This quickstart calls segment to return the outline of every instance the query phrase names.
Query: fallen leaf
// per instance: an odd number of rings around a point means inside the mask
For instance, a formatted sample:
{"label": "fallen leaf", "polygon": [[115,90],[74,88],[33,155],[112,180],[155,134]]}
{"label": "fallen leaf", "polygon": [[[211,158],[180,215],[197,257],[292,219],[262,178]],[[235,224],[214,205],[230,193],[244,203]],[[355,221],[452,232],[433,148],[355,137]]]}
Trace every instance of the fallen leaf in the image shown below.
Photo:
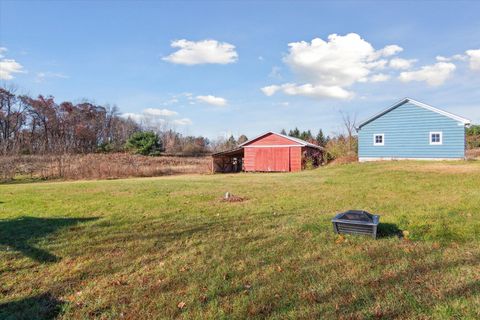
{"label": "fallen leaf", "polygon": [[343,235],[339,235],[336,240],[335,242],[336,244],[340,244],[344,242],[345,241],[345,237]]}
{"label": "fallen leaf", "polygon": [[187,304],[183,301],[182,301],[178,303],[177,306],[179,309],[183,309],[186,305]]}

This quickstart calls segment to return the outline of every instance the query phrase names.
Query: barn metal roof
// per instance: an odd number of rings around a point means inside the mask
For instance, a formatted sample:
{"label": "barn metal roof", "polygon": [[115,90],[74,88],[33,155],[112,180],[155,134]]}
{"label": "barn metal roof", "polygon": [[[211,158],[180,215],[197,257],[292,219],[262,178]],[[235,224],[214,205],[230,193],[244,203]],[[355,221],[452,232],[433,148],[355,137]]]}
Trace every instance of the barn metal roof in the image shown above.
{"label": "barn metal roof", "polygon": [[434,107],[407,97],[406,97],[396,103],[388,108],[362,122],[356,127],[357,131],[361,129],[363,126],[380,117],[394,109],[408,102],[413,104],[419,107],[432,111],[445,116],[462,123],[465,125],[471,124],[471,121],[467,119],[451,113]]}

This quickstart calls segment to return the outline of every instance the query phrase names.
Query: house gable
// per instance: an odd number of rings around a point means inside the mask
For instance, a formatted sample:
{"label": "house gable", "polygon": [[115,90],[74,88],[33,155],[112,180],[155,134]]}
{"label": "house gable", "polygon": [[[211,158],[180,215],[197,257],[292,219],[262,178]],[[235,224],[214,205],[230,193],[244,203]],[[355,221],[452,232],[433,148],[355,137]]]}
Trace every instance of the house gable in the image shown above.
{"label": "house gable", "polygon": [[430,111],[451,119],[455,120],[463,125],[467,125],[471,123],[470,120],[464,118],[434,107],[415,100],[410,98],[405,98],[386,109],[380,112],[360,123],[357,127],[357,131],[360,131],[362,127],[370,123],[401,106],[407,103]]}

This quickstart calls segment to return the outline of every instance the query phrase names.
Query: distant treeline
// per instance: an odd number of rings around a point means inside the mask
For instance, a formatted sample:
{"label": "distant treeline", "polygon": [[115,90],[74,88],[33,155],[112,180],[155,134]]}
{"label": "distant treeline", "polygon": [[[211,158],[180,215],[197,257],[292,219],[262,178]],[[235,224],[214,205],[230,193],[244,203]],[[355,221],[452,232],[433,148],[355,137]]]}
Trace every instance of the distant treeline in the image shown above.
{"label": "distant treeline", "polygon": [[[54,97],[40,95],[35,98],[25,95],[17,95],[14,88],[0,87],[0,155],[36,155],[77,154],[116,152],[129,150],[135,152],[146,154],[157,154],[162,153],[180,155],[199,155],[232,148],[248,139],[243,135],[236,139],[232,136],[228,139],[220,138],[213,141],[201,136],[185,136],[171,129],[162,129],[150,127],[137,123],[131,119],[122,117],[117,107],[108,105],[101,106],[87,101],[76,103],[67,101],[59,103],[55,101]],[[145,143],[152,148],[146,151],[139,148]]]}

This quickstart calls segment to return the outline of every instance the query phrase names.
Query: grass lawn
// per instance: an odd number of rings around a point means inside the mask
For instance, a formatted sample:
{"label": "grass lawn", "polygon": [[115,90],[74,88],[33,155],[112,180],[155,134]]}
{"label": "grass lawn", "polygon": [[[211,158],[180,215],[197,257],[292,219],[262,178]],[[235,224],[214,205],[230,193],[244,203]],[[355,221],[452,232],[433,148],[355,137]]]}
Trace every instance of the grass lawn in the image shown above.
{"label": "grass lawn", "polygon": [[[118,180],[16,184],[0,185],[0,319],[77,319],[242,318],[401,319],[480,319],[480,162],[433,163],[391,162],[346,165],[288,174],[251,174],[187,176]],[[339,237],[333,233],[330,221],[334,214],[347,209],[364,209],[381,215],[381,239],[353,236]],[[220,199],[226,191],[245,198],[244,202],[224,202]],[[407,237],[397,237],[400,229]]]}

